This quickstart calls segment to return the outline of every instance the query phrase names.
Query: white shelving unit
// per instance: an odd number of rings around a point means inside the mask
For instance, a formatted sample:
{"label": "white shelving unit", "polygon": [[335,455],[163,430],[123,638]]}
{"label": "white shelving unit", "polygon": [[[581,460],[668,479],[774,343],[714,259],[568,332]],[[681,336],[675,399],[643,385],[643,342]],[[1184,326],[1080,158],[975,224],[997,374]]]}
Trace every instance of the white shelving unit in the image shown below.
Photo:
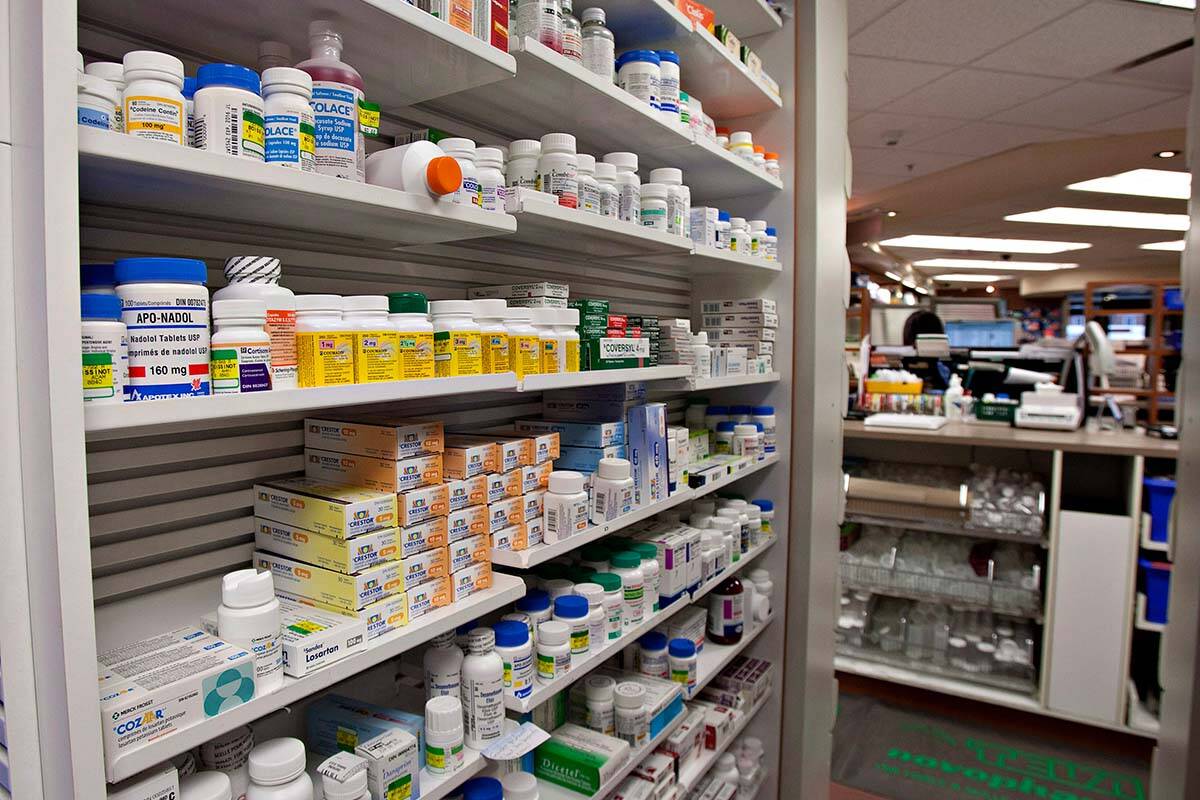
{"label": "white shelving unit", "polygon": [[750,646],[753,642],[775,619],[772,613],[764,622],[745,626],[742,640],[734,645],[722,645],[709,642],[705,644],[704,649],[698,654],[697,673],[697,681],[693,697],[701,690],[740,654]]}
{"label": "white shelving unit", "polygon": [[705,4],[714,10],[716,20],[721,24],[727,25],[741,39],[777,31],[782,28],[782,19],[766,0],[711,0]]}
{"label": "white shelving unit", "polygon": [[580,372],[534,375],[525,377],[520,383],[519,390],[527,392],[584,387],[632,382],[654,382],[678,379],[691,373],[691,368],[686,365],[669,365],[665,366],[625,369],[585,371]]}
{"label": "white shelving unit", "polygon": [[773,692],[768,692],[739,718],[726,740],[714,750],[704,750],[700,756],[688,762],[680,772],[677,782],[683,792],[687,792],[694,788],[699,782],[712,768],[720,758],[754,720],[757,715],[771,699]]}
{"label": "white shelving unit", "polygon": [[709,391],[725,388],[775,383],[779,382],[781,375],[777,372],[751,375],[734,375],[708,378],[690,379],[689,388],[694,391]]}
{"label": "white shelving unit", "polygon": [[1164,633],[1166,630],[1166,623],[1152,622],[1147,619],[1147,596],[1139,591],[1136,595],[1136,604],[1135,627],[1140,630],[1158,633]]}
{"label": "white shelving unit", "polygon": [[711,247],[697,246],[686,264],[692,272],[700,275],[737,273],[749,276],[782,271],[782,264],[777,261],[767,261],[763,259],[749,256],[741,256],[726,250],[720,250]]}

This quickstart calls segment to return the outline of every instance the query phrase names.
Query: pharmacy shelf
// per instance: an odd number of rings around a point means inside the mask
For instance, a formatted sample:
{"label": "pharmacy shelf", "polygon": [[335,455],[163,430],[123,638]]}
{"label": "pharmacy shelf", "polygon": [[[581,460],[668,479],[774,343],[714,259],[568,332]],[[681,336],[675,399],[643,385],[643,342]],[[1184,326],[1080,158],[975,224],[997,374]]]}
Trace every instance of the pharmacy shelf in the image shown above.
{"label": "pharmacy shelf", "polygon": [[1151,622],[1147,618],[1147,596],[1141,592],[1137,592],[1136,597],[1136,604],[1135,627],[1140,630],[1158,633],[1164,633],[1166,630],[1166,623]]}
{"label": "pharmacy shelf", "polygon": [[81,27],[120,31],[126,39],[145,39],[143,45],[171,42],[197,62],[214,61],[256,65],[260,41],[270,39],[289,43],[296,61],[306,58],[309,51],[307,28],[309,20],[332,19],[345,44],[344,58],[361,73],[370,101],[380,104],[385,112],[464,89],[490,84],[512,76],[517,68],[512,56],[401,0],[345,0],[331,5],[327,0],[264,0],[246,5],[233,16],[219,3],[184,0],[80,0],[78,14]]}
{"label": "pharmacy shelf", "polygon": [[918,530],[950,535],[979,539],[1016,542],[1048,548],[1048,539],[1044,536],[1032,536],[1018,532],[996,529],[983,529],[967,528],[960,524],[935,519],[913,520],[875,515],[847,512],[844,521],[905,529]]}
{"label": "pharmacy shelf", "polygon": [[782,28],[782,19],[766,0],[706,0],[706,5],[713,9],[716,23],[729,27],[743,41],[748,37],[775,32]]}
{"label": "pharmacy shelf", "polygon": [[694,274],[719,274],[724,275],[733,274],[749,276],[768,276],[782,272],[782,264],[777,261],[767,261],[761,258],[740,255],[713,247],[699,245],[694,248],[690,257],[682,263]]}
{"label": "pharmacy shelf", "polygon": [[1160,718],[1150,711],[1139,699],[1134,681],[1128,681],[1127,695],[1128,701],[1127,726],[1134,732],[1157,738],[1160,730]]}
{"label": "pharmacy shelf", "polygon": [[518,551],[492,549],[492,560],[495,565],[516,569],[527,569],[563,555],[601,538],[669,509],[719,490],[740,479],[770,466],[778,461],[778,455],[774,454],[752,463],[698,489],[682,488],[662,501],[639,508],[602,526],[591,526],[576,534],[554,543],[536,545]]}
{"label": "pharmacy shelf", "polygon": [[228,233],[231,227],[244,226],[259,235],[310,241],[317,236],[334,237],[340,246],[351,244],[387,249],[408,245],[429,244],[512,234],[517,228],[513,217],[373,185],[287,169],[272,165],[81,126],[79,130],[80,200],[103,207],[106,218],[115,223],[117,209],[128,213],[128,224],[143,227],[149,222],[143,214],[165,212],[187,218],[188,229],[207,229]]}
{"label": "pharmacy shelf", "polygon": [[[770,625],[775,615],[771,613],[764,622],[757,625],[746,626],[741,641],[732,645],[722,645],[706,642],[697,659],[697,682],[691,697],[695,696],[740,654]],[[729,576],[721,575],[722,580]],[[748,553],[747,558],[753,557]]]}
{"label": "pharmacy shelf", "polygon": [[[665,154],[652,153],[647,156],[649,166],[674,166],[683,170],[685,183],[690,187],[693,207],[715,204],[710,201],[737,197],[782,189],[783,182],[705,137],[697,137],[691,147],[671,151]],[[657,163],[668,155],[671,162]]]}
{"label": "pharmacy shelf", "polygon": [[642,382],[679,379],[692,373],[689,365],[670,365],[666,366],[608,370],[599,370],[565,373],[529,375],[519,383],[518,390],[523,392],[542,391],[634,382]]}
{"label": "pharmacy shelf", "polygon": [[[1045,620],[1041,608],[1035,609],[1029,606],[1007,605],[993,601],[989,602],[975,600],[948,592],[925,591],[895,586],[881,585],[867,581],[854,580],[843,569],[840,576],[841,585],[845,588],[869,593],[921,602],[938,603],[960,608],[986,611],[1031,620],[1041,625]],[[923,583],[928,583],[937,579],[934,575],[921,576]]]}
{"label": "pharmacy shelf", "polygon": [[740,736],[759,712],[768,703],[773,691],[768,691],[737,720],[723,743],[713,750],[704,750],[699,757],[691,760],[680,770],[677,783],[680,789],[680,795],[685,795],[693,789],[715,765],[717,761]]}
{"label": "pharmacy shelf", "polygon": [[[682,710],[653,737],[640,747],[631,749],[628,760],[589,797],[606,800],[637,766],[674,732],[687,716],[686,710]],[[542,779],[538,779],[538,800],[579,800],[587,796]]]}
{"label": "pharmacy shelf", "polygon": [[147,428],[204,421],[221,421],[286,412],[309,411],[371,403],[391,402],[516,389],[517,383],[514,372],[497,374],[284,390],[242,394],[229,394],[150,401],[84,405],[85,429],[89,435],[110,432],[128,433]]}
{"label": "pharmacy shelf", "polygon": [[275,692],[254,698],[248,702],[129,753],[112,768],[108,777],[111,782],[119,781],[243,725],[251,723],[267,714],[291,705],[427,642],[439,635],[506,606],[525,594],[525,584],[518,577],[495,573],[492,587],[467,599],[430,612],[403,627],[371,640],[366,650],[344,658],[301,678],[286,677],[283,686]]}
{"label": "pharmacy shelf", "polygon": [[892,653],[873,648],[858,647],[848,642],[839,642],[834,650],[837,655],[889,667],[917,671],[929,676],[958,680],[982,686],[1029,696],[1036,695],[1038,687],[1035,681],[1007,675],[978,673],[968,674],[945,665],[939,665],[926,658],[915,663],[904,654],[903,649]]}
{"label": "pharmacy shelf", "polygon": [[488,762],[481,752],[468,747],[463,747],[464,757],[463,767],[451,774],[433,774],[426,768],[421,769],[419,781],[420,796],[422,800],[440,800],[453,794],[468,780],[476,775],[486,767]]}
{"label": "pharmacy shelf", "polygon": [[688,388],[692,391],[709,391],[726,388],[760,384],[775,383],[780,380],[780,374],[775,372],[761,374],[747,375],[734,375],[695,379],[688,379]]}
{"label": "pharmacy shelf", "polygon": [[716,577],[700,585],[689,597],[681,598],[656,612],[646,616],[641,623],[624,630],[620,638],[606,643],[603,647],[592,649],[587,653],[573,656],[570,670],[548,683],[535,682],[531,694],[524,698],[518,698],[507,692],[505,696],[505,705],[509,710],[521,713],[527,713],[565,690],[580,679],[647,633],[661,625],[677,613],[704,597],[729,577],[738,573],[775,543],[777,537],[772,537],[746,553],[736,562]]}

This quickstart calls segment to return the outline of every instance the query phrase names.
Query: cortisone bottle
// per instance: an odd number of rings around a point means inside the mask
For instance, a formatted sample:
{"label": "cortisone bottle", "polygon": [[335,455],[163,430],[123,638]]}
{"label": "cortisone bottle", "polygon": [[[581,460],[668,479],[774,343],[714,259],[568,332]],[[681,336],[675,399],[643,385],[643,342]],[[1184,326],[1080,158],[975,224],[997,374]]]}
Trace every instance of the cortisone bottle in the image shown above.
{"label": "cortisone bottle", "polygon": [[434,343],[434,328],[428,317],[428,301],[422,292],[394,292],[388,294],[389,312],[388,319],[397,332],[398,356],[398,376],[400,380],[435,378]]}
{"label": "cortisone bottle", "polygon": [[482,346],[481,353],[483,374],[491,374],[512,371],[508,333],[505,323],[507,304],[504,299],[489,298],[470,301],[474,307],[474,319],[480,325]]}
{"label": "cortisone bottle", "polygon": [[343,322],[346,328],[352,332],[356,383],[371,383],[399,380],[399,354],[398,335],[388,318],[389,302],[387,297],[378,295],[344,297]]}
{"label": "cortisone bottle", "polygon": [[255,299],[264,303],[266,314],[265,330],[270,338],[271,352],[271,388],[275,390],[296,388],[298,384],[296,346],[296,299],[293,291],[278,285],[281,275],[280,260],[269,256],[244,255],[227,258],[224,271],[228,285],[213,294],[213,301],[236,299]]}
{"label": "cortisone bottle", "polygon": [[342,38],[328,20],[315,20],[309,24],[310,58],[296,66],[313,77],[312,104],[315,117],[315,152],[317,171],[322,174],[363,182],[365,178],[365,143],[358,124],[358,106],[364,95],[364,84],[358,71],[341,60]]}
{"label": "cortisone bottle", "polygon": [[[218,608],[218,633],[222,639],[251,651],[254,657],[255,671],[255,695],[262,695],[275,691],[283,685],[283,655],[281,643],[281,620],[280,605],[274,594],[273,578],[270,572],[259,572],[252,568],[227,573],[222,580],[221,604]],[[223,301],[227,303],[252,303],[256,301]]]}
{"label": "cortisone bottle", "polygon": [[343,298],[336,295],[301,295],[296,298],[296,334],[299,386],[303,388],[350,384],[354,383],[354,336],[342,321]]}
{"label": "cortisone bottle", "polygon": [[236,300],[214,300],[212,307],[214,330],[210,343],[211,363],[211,380],[213,394],[261,392],[271,390],[270,359],[270,338],[265,330],[266,309],[261,300],[246,299]]}
{"label": "cortisone bottle", "polygon": [[262,87],[265,115],[265,161],[305,172],[316,172],[315,147],[315,118],[311,103],[313,86],[311,77],[302,70],[283,66],[267,69],[262,74]]}
{"label": "cortisone bottle", "polygon": [[439,377],[450,377],[476,375],[482,374],[482,343],[480,326],[473,320],[473,306],[470,300],[441,300],[429,302],[434,331],[435,375]]}
{"label": "cortisone bottle", "polygon": [[557,309],[547,308],[532,308],[531,313],[531,323],[538,333],[541,351],[541,373],[546,374],[552,374],[562,372],[559,356],[559,341],[554,330],[554,326],[557,320]]}
{"label": "cortisone bottle", "polygon": [[81,332],[83,395],[84,402],[124,402],[124,386],[128,377],[128,342],[126,326],[121,320],[121,302],[114,294],[95,294],[83,293],[81,297]]}
{"label": "cortisone bottle", "polygon": [[511,307],[506,310],[505,325],[508,333],[510,362],[512,369],[518,379],[542,372],[542,352],[539,331],[531,325],[532,309]]}

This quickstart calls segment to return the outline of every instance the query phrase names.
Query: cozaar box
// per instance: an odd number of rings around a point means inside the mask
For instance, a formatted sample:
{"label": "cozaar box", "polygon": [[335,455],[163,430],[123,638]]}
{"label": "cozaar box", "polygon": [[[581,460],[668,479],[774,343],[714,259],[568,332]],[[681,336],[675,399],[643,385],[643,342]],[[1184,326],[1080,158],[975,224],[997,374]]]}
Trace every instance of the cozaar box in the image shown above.
{"label": "cozaar box", "polygon": [[399,531],[393,527],[363,534],[350,539],[327,536],[284,524],[255,518],[255,544],[258,549],[345,574],[352,574],[389,560],[401,558]]}
{"label": "cozaar box", "polygon": [[397,461],[358,455],[306,449],[304,457],[306,477],[323,482],[360,486],[374,491],[399,493],[425,486],[441,484],[443,479],[442,454],[416,456]]}
{"label": "cozaar box", "polygon": [[346,575],[286,558],[262,551],[255,551],[253,558],[257,569],[271,571],[276,589],[289,595],[309,598],[352,612],[384,597],[404,591],[404,561],[383,562],[353,575]]}
{"label": "cozaar box", "polygon": [[312,418],[305,420],[305,434],[304,443],[306,448],[353,454],[396,461],[417,456],[442,453],[444,445],[444,429],[440,421],[374,417],[368,420],[336,420]]}
{"label": "cozaar box", "polygon": [[376,492],[354,487],[334,485],[299,477],[255,484],[254,489],[254,516],[322,534],[347,539],[362,533],[397,526],[397,507],[395,494]]}

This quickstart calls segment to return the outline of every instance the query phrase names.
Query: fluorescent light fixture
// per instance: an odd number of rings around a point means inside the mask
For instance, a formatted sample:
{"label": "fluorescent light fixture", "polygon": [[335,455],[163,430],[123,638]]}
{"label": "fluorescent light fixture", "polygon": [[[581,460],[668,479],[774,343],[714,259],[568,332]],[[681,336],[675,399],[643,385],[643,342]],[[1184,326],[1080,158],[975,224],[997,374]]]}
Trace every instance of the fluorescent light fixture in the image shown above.
{"label": "fluorescent light fixture", "polygon": [[913,289],[920,294],[925,295],[929,295],[929,289],[921,286],[917,286]]}
{"label": "fluorescent light fixture", "polygon": [[1010,279],[1011,275],[991,274],[963,273],[949,273],[934,276],[934,280],[940,282],[960,282],[983,283],[989,283]]}
{"label": "fluorescent light fixture", "polygon": [[1191,197],[1191,175],[1187,172],[1151,169],[1136,169],[1113,175],[1079,182],[1068,185],[1067,189],[1081,191],[1185,200]]}
{"label": "fluorescent light fixture", "polygon": [[1196,0],[1134,0],[1137,2],[1175,8],[1190,9],[1194,10],[1196,7]]}
{"label": "fluorescent light fixture", "polygon": [[901,276],[894,272],[888,271],[884,272],[885,276],[895,281],[901,281]]}
{"label": "fluorescent light fixture", "polygon": [[881,244],[896,247],[927,249],[961,250],[966,251],[1035,254],[1054,254],[1069,251],[1090,248],[1092,244],[1084,243],[1040,240],[974,237],[966,236],[909,234],[901,237],[885,240]]}
{"label": "fluorescent light fixture", "polygon": [[1079,264],[1075,263],[991,260],[950,258],[931,258],[914,262],[914,266],[932,268],[955,268],[1001,270],[1028,271],[1054,271],[1078,268]]}
{"label": "fluorescent light fixture", "polygon": [[1175,240],[1173,241],[1167,241],[1143,244],[1138,247],[1141,249],[1159,251],[1171,251],[1182,252],[1185,248],[1185,240]]}
{"label": "fluorescent light fixture", "polygon": [[1186,231],[1189,226],[1189,218],[1187,214],[1171,214],[1068,207],[1054,207],[1011,215],[1004,217],[1005,221],[1066,225],[1136,229]]}

